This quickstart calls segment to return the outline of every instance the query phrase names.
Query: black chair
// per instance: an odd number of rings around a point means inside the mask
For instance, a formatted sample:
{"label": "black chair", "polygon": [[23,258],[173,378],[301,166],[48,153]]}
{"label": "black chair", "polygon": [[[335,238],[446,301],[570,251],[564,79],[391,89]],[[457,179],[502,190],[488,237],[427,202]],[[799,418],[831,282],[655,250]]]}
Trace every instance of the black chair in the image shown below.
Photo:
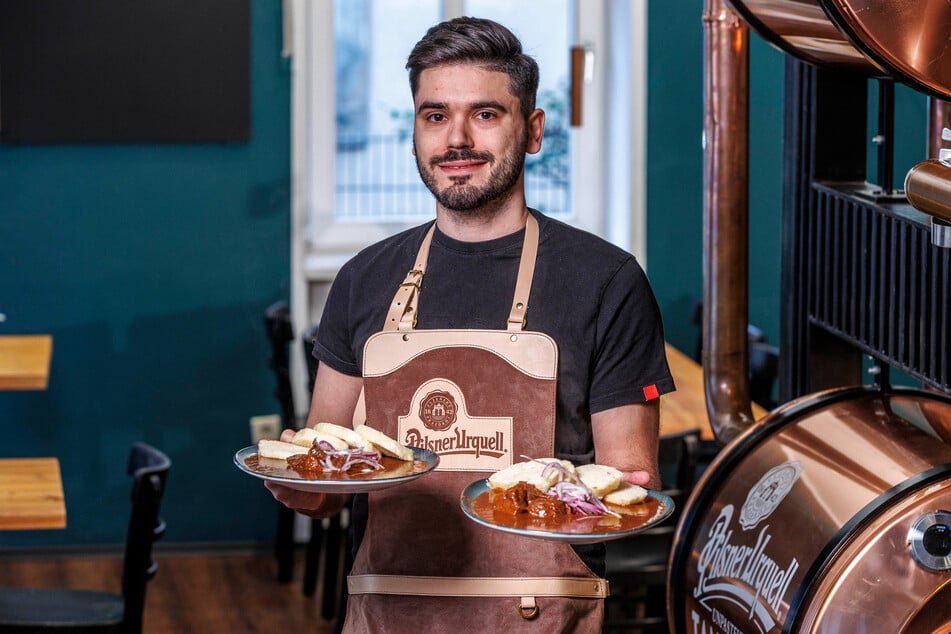
{"label": "black chair", "polygon": [[[282,300],[268,307],[265,312],[264,323],[271,350],[270,367],[275,374],[276,381],[274,394],[279,403],[284,424],[296,428],[297,421],[290,380],[289,346],[294,339],[293,327],[291,323],[288,304]],[[278,581],[282,583],[290,582],[293,574],[295,544],[294,539],[294,512],[278,502],[278,513],[275,543],[275,555],[278,566]]]}
{"label": "black chair", "polygon": [[763,341],[750,342],[749,361],[750,396],[753,401],[768,410],[774,409],[778,405],[775,390],[778,379],[779,355],[778,348]]}
{"label": "black chair", "polygon": [[695,482],[701,438],[699,428],[661,437],[659,445],[659,456],[663,493],[671,497],[675,504],[675,512],[662,523],[630,538],[606,542],[606,576],[610,583],[611,594],[606,601],[604,632],[668,632],[666,613],[666,581],[669,557],[678,520]]}
{"label": "black chair", "polygon": [[[310,536],[305,549],[302,589],[305,596],[313,596],[317,589],[321,558],[323,553],[323,582],[321,602],[321,616],[328,621],[341,614],[347,600],[345,577],[350,567],[350,544],[349,533],[343,526],[342,513],[326,520],[314,519],[310,521]],[[296,429],[302,421],[298,419],[293,401],[290,377],[289,346],[295,337],[287,302],[279,301],[268,307],[265,313],[265,325],[272,352],[270,367],[274,371],[276,380],[275,395],[279,402],[283,418]],[[275,553],[278,563],[278,580],[283,583],[291,581],[293,574],[295,545],[294,528],[295,513],[279,503]],[[317,326],[313,325],[303,331],[301,338],[308,369],[308,393],[312,395],[318,363],[312,353]]]}
{"label": "black chair", "polygon": [[[324,553],[324,572],[321,602],[321,616],[328,621],[337,617],[338,632],[343,621],[348,597],[346,578],[352,566],[352,534],[343,520],[350,517],[351,507],[349,503],[342,512],[326,520],[311,520],[311,538],[308,544],[304,580],[304,593],[309,596],[313,595],[316,589],[320,555],[322,548]],[[309,380],[308,384],[309,393],[313,392],[318,363],[313,354],[314,344],[318,326],[314,324],[306,329],[301,337],[307,362]]]}
{"label": "black chair", "polygon": [[[310,537],[306,549],[305,568],[303,580],[303,591],[306,596],[313,596],[316,591],[321,551],[324,546],[324,540],[325,532],[322,520],[312,519],[310,523]],[[308,395],[313,393],[318,363],[313,354],[314,339],[316,335],[316,325],[310,325],[304,332],[302,336],[302,343],[308,371]],[[327,547],[333,546],[332,542],[336,541],[334,527],[338,522],[330,521],[327,532]],[[325,600],[322,605],[322,617],[332,619],[333,607],[328,608]],[[325,580],[331,571],[325,570]],[[326,616],[328,611],[331,616]]]}
{"label": "black chair", "polygon": [[64,588],[0,588],[0,633],[72,632],[137,634],[141,632],[147,582],[155,575],[157,566],[152,557],[153,543],[165,533],[165,525],[159,514],[167,476],[171,463],[168,457],[160,451],[144,443],[135,443],[129,454],[127,472],[132,477],[131,512],[126,540],[120,593]]}

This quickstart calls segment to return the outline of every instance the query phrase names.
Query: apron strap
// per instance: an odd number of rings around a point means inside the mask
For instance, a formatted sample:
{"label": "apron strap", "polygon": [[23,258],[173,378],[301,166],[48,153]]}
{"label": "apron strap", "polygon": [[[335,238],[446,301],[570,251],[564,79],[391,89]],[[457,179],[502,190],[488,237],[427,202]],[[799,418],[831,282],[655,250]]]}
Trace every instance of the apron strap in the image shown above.
{"label": "apron strap", "polygon": [[[420,289],[435,228],[434,222],[423,240],[417,255],[415,266],[411,269],[398,289],[390,306],[383,330],[413,330],[416,324]],[[539,229],[537,221],[530,211],[527,217],[524,240],[512,306],[507,321],[507,330],[512,331],[522,331],[526,324],[526,315],[534,272],[539,240]]]}
{"label": "apron strap", "polygon": [[410,270],[398,289],[390,306],[384,326],[384,330],[412,330],[416,324],[416,305],[428,257],[429,250],[436,226],[434,222],[424,238],[417,255],[415,266]]}
{"label": "apron strap", "polygon": [[379,594],[472,597],[516,597],[531,598],[541,596],[551,596],[602,599],[610,595],[608,581],[600,578],[562,577],[450,577],[365,574],[348,576],[348,590],[350,594]]}
{"label": "apron strap", "polygon": [[522,331],[527,323],[525,317],[532,284],[539,239],[539,230],[537,221],[529,211],[525,229],[525,234],[515,291],[513,302],[507,322],[507,330],[512,331]]}

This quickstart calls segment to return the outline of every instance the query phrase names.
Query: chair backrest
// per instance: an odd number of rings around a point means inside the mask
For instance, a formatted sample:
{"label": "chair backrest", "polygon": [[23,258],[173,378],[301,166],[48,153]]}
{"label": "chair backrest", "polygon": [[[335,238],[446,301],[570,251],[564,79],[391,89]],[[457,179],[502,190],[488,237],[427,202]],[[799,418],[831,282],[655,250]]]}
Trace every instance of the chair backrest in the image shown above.
{"label": "chair backrest", "polygon": [[267,334],[271,347],[271,355],[270,366],[275,373],[276,383],[274,394],[280,404],[284,427],[297,428],[297,419],[290,378],[290,356],[289,347],[294,338],[294,332],[287,302],[279,301],[266,308],[264,321]]}
{"label": "chair backrest", "polygon": [[318,326],[317,324],[313,324],[303,331],[302,340],[304,350],[304,354],[308,369],[308,394],[313,392],[318,364],[318,360],[314,357],[313,353]]}
{"label": "chair backrest", "polygon": [[750,387],[750,396],[753,401],[769,410],[776,408],[777,400],[774,396],[774,392],[778,379],[779,357],[779,349],[765,342],[751,342],[749,353]]}
{"label": "chair backrest", "polygon": [[663,435],[659,441],[658,461],[661,469],[662,491],[674,500],[675,510],[670,519],[665,522],[666,525],[675,525],[683,508],[693,489],[696,480],[701,442],[700,429],[691,429],[676,433]]}
{"label": "chair backrest", "polygon": [[142,629],[142,621],[147,583],[155,574],[157,566],[152,557],[153,544],[165,533],[165,523],[160,516],[160,507],[171,462],[164,453],[146,443],[134,443],[129,453],[127,472],[132,477],[131,512],[127,536],[122,579],[122,591],[125,607],[123,622],[123,632],[127,634],[139,634]]}

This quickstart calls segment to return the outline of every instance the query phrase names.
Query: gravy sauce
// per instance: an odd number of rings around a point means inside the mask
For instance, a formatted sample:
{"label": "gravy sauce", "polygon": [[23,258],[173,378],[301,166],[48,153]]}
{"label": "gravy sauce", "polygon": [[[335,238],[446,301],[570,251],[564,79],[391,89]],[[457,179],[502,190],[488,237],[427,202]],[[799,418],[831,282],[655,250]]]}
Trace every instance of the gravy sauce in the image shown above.
{"label": "gravy sauce", "polygon": [[537,518],[525,513],[513,514],[497,510],[495,497],[503,495],[501,491],[489,490],[478,495],[472,503],[473,512],[482,519],[497,525],[512,528],[563,533],[585,534],[606,533],[636,529],[642,527],[665,510],[662,501],[649,496],[642,502],[625,506],[607,505],[611,510],[618,513],[620,517],[608,515],[558,515],[553,517]]}
{"label": "gravy sauce", "polygon": [[265,475],[290,479],[313,481],[319,480],[338,481],[350,481],[386,479],[406,476],[425,472],[428,464],[423,460],[405,461],[390,457],[384,456],[379,459],[384,468],[379,470],[365,469],[352,469],[345,472],[336,471],[320,473],[319,477],[305,478],[296,472],[286,467],[286,461],[278,459],[260,458],[256,453],[245,457],[245,465],[251,470]]}

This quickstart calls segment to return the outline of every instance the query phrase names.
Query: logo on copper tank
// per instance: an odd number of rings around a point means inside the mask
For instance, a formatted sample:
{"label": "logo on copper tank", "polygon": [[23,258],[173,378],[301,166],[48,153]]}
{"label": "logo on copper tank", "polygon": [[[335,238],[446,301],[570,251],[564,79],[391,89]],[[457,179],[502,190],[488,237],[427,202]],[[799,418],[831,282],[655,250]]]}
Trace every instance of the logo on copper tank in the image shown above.
{"label": "logo on copper tank", "polygon": [[425,427],[434,431],[445,431],[456,421],[458,408],[451,394],[445,391],[437,390],[427,394],[420,404],[419,417]]}
{"label": "logo on copper tank", "polygon": [[801,463],[794,461],[781,464],[769,470],[749,492],[740,512],[739,522],[743,529],[750,530],[772,513],[787,495],[801,474]]}

